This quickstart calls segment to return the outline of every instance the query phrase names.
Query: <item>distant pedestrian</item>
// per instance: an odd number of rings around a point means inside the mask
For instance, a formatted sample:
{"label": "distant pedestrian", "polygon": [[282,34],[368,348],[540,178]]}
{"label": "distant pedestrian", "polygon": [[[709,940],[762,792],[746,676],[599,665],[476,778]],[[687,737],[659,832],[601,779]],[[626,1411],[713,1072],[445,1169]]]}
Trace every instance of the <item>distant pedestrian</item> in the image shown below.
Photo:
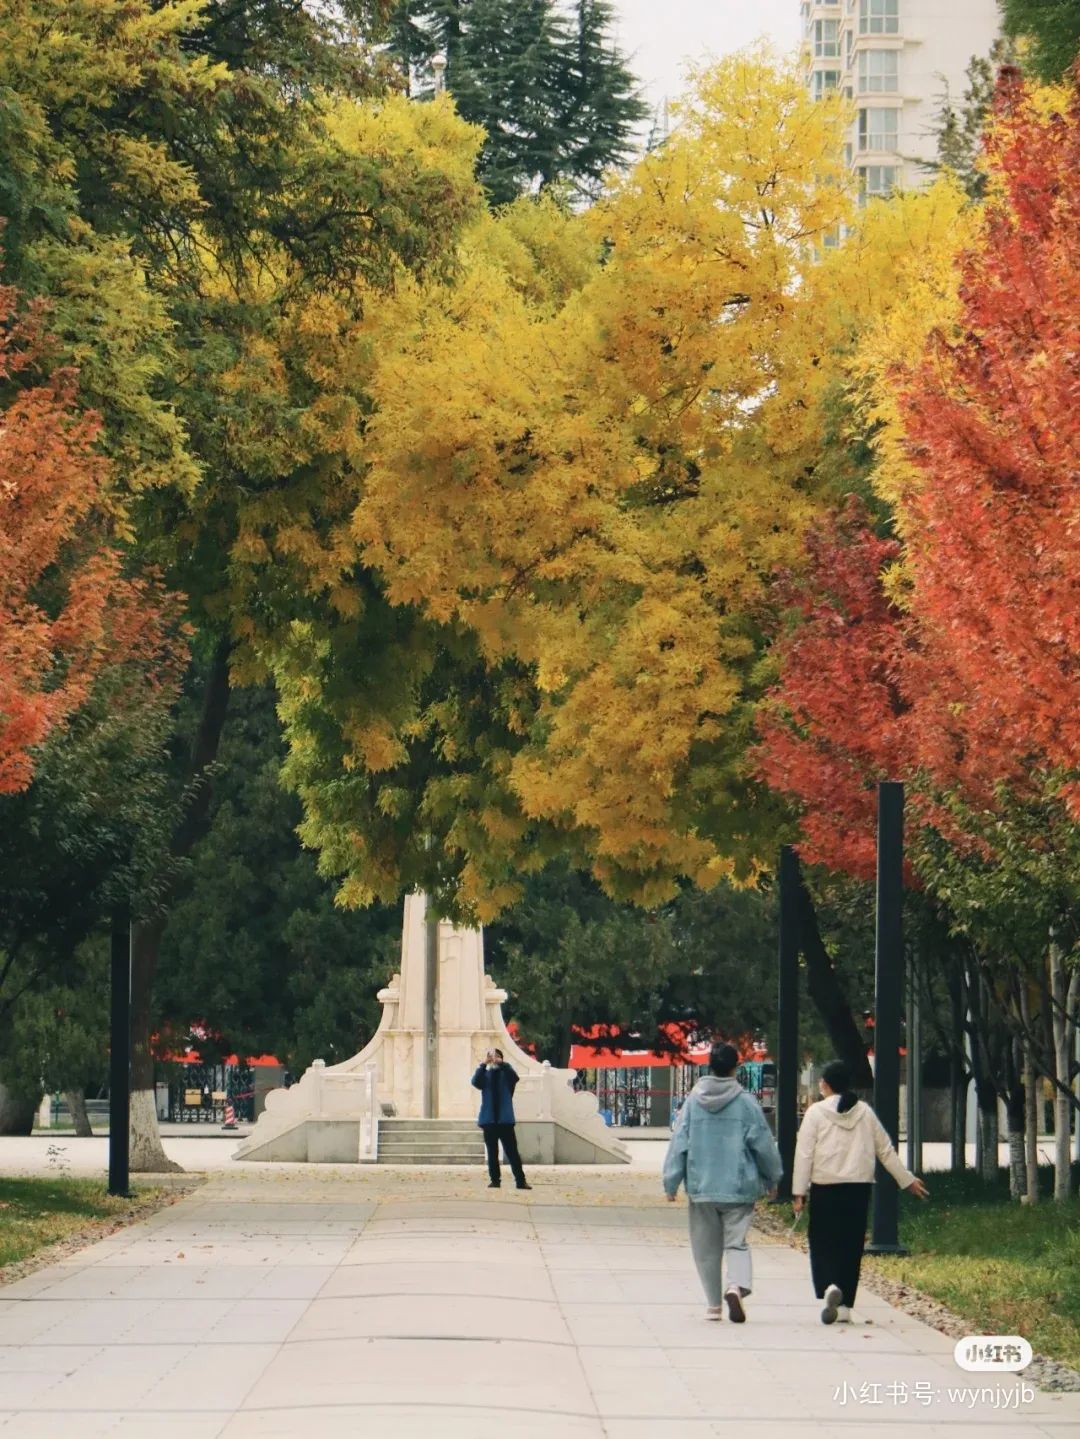
{"label": "distant pedestrian", "polygon": [[[758,1101],[745,1091],[734,1074],[740,1058],[732,1044],[714,1044],[709,1059],[710,1074],[697,1082],[681,1108],[664,1162],[663,1185],[669,1201],[675,1200],[681,1183],[685,1185],[689,1201],[689,1227],[691,1250],[706,1297],[706,1319],[721,1320],[725,1302],[732,1322],[746,1322],[744,1300],[752,1290],[752,1257],[747,1237],[756,1201],[767,1191],[772,1198],[782,1173],[781,1158]],[[727,1262],[727,1288],[722,1280],[725,1254]]]}
{"label": "distant pedestrian", "polygon": [[877,1159],[901,1188],[924,1200],[929,1195],[924,1183],[904,1167],[876,1113],[851,1089],[851,1071],[843,1061],[835,1060],[824,1067],[819,1086],[822,1099],[808,1107],[798,1134],[792,1184],[793,1206],[798,1216],[809,1194],[809,1245],[812,1281],[816,1297],[825,1301],[820,1315],[823,1323],[850,1322],[860,1277],[870,1197]]}
{"label": "distant pedestrian", "polygon": [[505,1061],[501,1049],[489,1050],[473,1075],[472,1084],[483,1093],[478,1122],[484,1136],[491,1189],[501,1187],[499,1156],[500,1142],[519,1191],[532,1189],[525,1177],[516,1139],[513,1095],[519,1076]]}

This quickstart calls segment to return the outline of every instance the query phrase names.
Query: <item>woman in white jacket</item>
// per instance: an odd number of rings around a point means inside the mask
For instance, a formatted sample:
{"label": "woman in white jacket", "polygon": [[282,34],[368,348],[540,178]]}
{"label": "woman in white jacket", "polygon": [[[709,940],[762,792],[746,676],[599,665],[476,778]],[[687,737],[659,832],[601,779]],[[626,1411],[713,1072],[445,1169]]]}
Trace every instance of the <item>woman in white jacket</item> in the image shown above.
{"label": "woman in white jacket", "polygon": [[849,1322],[857,1291],[864,1249],[869,1203],[877,1159],[901,1187],[923,1200],[929,1195],[924,1183],[905,1168],[872,1108],[860,1100],[851,1088],[851,1075],[847,1065],[838,1059],[825,1066],[819,1086],[823,1099],[808,1108],[798,1134],[792,1184],[793,1206],[797,1215],[810,1194],[809,1244],[812,1279],[816,1296],[824,1301],[822,1323]]}

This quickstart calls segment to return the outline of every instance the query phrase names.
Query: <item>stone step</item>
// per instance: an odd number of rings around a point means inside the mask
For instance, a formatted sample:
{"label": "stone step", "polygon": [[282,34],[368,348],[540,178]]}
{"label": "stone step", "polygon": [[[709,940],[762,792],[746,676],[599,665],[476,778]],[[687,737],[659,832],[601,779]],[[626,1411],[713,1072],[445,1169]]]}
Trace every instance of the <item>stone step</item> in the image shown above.
{"label": "stone step", "polygon": [[475,1134],[479,1139],[480,1133],[475,1124],[463,1124],[460,1130],[446,1130],[429,1125],[420,1124],[414,1125],[409,1124],[403,1125],[388,1124],[381,1119],[378,1125],[379,1134],[421,1134],[441,1140],[455,1140],[462,1135]]}
{"label": "stone step", "polygon": [[482,1165],[486,1159],[482,1137],[474,1121],[466,1119],[405,1119],[381,1119],[379,1126],[378,1161],[384,1163],[444,1165]]}
{"label": "stone step", "polygon": [[420,1154],[400,1155],[392,1153],[386,1154],[380,1152],[377,1163],[386,1164],[415,1165],[484,1167],[484,1156],[451,1156],[432,1154]]}
{"label": "stone step", "polygon": [[382,1118],[379,1123],[380,1131],[395,1133],[429,1133],[436,1134],[479,1133],[478,1125],[472,1120],[408,1119]]}
{"label": "stone step", "polygon": [[389,1144],[380,1142],[378,1150],[380,1156],[397,1155],[423,1154],[451,1156],[455,1155],[478,1156],[482,1157],[485,1152],[482,1146],[413,1143]]}
{"label": "stone step", "polygon": [[449,1145],[456,1148],[483,1148],[483,1139],[478,1135],[474,1136],[467,1133],[445,1135],[426,1133],[410,1133],[386,1134],[380,1127],[379,1138],[381,1143],[403,1144]]}

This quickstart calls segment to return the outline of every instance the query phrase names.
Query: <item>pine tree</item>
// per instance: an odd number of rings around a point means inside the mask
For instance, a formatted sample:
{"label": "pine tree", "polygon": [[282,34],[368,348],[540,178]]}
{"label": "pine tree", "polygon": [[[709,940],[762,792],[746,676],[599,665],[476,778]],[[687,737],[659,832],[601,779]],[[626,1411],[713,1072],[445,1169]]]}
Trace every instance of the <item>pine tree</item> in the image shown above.
{"label": "pine tree", "polygon": [[1027,55],[1029,66],[1039,78],[1048,81],[1059,81],[1076,59],[1080,46],[1080,0],[1001,0],[1004,26],[1007,35],[1028,40],[1030,45]]}
{"label": "pine tree", "polygon": [[646,116],[633,76],[610,36],[613,13],[609,0],[577,0],[571,10],[553,0],[402,0],[392,19],[391,48],[419,98],[430,94],[434,85],[433,59],[440,54],[446,57],[446,83],[463,117],[482,126],[487,133],[479,170],[493,203],[504,204],[522,194],[563,184],[582,194],[594,194],[605,172],[630,157],[634,129]]}
{"label": "pine tree", "polygon": [[1017,64],[1017,46],[1009,37],[998,37],[988,56],[973,56],[965,72],[967,81],[962,100],[957,104],[948,89],[944,93],[935,128],[938,140],[936,161],[928,162],[925,168],[932,172],[950,171],[972,199],[982,199],[986,188],[986,168],[980,163],[985,126],[993,102],[998,75],[1002,67]]}

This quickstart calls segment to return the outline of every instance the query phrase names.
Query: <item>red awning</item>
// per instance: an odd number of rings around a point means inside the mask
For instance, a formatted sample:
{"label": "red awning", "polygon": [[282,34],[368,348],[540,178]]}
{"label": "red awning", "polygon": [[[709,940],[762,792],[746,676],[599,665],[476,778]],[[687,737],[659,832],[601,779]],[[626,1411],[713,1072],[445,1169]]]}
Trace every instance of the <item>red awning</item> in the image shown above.
{"label": "red awning", "polygon": [[[236,1054],[222,1057],[220,1063],[226,1066],[265,1067],[283,1067],[278,1059],[271,1055],[264,1055],[240,1058]],[[164,1062],[196,1065],[204,1062],[197,1050],[188,1050],[182,1053],[171,1053],[158,1056]]]}
{"label": "red awning", "polygon": [[574,1031],[584,1042],[572,1045],[569,1067],[576,1069],[658,1067],[669,1067],[688,1063],[698,1065],[707,1063],[712,1040],[689,1044],[687,1031],[679,1024],[669,1023],[660,1027],[671,1043],[671,1051],[657,1052],[646,1049],[624,1047],[626,1036],[622,1030],[613,1032],[609,1026],[596,1025],[587,1029],[576,1027]]}

